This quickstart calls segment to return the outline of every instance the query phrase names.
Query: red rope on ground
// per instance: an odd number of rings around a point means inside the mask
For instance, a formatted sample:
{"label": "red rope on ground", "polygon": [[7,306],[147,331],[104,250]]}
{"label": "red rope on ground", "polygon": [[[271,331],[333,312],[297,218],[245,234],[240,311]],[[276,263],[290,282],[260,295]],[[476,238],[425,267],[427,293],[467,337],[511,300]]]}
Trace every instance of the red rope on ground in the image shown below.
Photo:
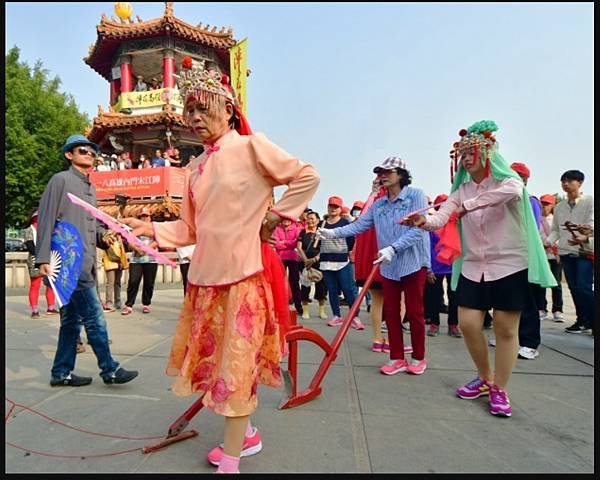
{"label": "red rope on ground", "polygon": [[[5,396],[5,400],[12,405],[5,417],[5,423],[7,423],[10,416],[16,407],[20,407],[25,410],[40,416],[53,423],[58,424],[70,429],[80,432],[98,436],[129,440],[151,440],[164,438],[164,436],[130,437],[126,436],[109,434],[94,432],[74,427],[48,416],[29,407],[14,402]],[[49,457],[71,459],[100,458],[98,457],[114,456],[137,451],[142,451],[141,447],[109,453],[93,454],[88,454],[66,455],[43,452],[20,446],[5,440],[5,444],[12,447],[26,452],[32,454]]]}
{"label": "red rope on ground", "polygon": [[140,451],[143,449],[140,447],[116,452],[99,454],[92,454],[70,455],[64,455],[42,452],[19,446],[10,442],[6,441],[5,443],[10,446],[29,453],[38,455],[43,456],[59,458],[76,459],[95,458],[109,456],[114,456],[122,454],[129,453],[136,451]]}
{"label": "red rope on ground", "polygon": [[5,422],[7,422],[9,416],[13,409],[17,406],[22,408],[33,413],[42,417],[53,423],[58,424],[70,429],[84,433],[92,435],[121,439],[130,440],[152,440],[157,439],[164,438],[164,435],[158,436],[134,437],[94,432],[86,430],[71,426],[65,423],[48,416],[29,407],[16,403],[6,397],[5,396],[6,401],[7,401],[13,405],[9,413],[5,418]]}
{"label": "red rope on ground", "polygon": [[8,412],[5,417],[5,423],[6,423],[11,414],[15,407],[15,405],[13,402],[12,406]]}

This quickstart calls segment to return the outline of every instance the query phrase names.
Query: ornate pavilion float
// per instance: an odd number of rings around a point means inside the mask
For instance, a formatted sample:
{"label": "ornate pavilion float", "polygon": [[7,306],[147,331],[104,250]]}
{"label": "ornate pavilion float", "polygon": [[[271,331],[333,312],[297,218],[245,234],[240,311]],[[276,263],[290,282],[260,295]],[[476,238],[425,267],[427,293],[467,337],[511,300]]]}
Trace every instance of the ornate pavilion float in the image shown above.
{"label": "ornate pavilion float", "polygon": [[[116,2],[115,13],[119,19],[103,15],[97,28],[97,38],[83,61],[109,82],[110,103],[106,112],[99,104],[97,115],[85,133],[88,138],[99,145],[102,153],[108,155],[128,152],[133,164],[133,169],[93,172],[90,177],[96,188],[99,209],[112,216],[135,216],[145,207],[149,208],[155,221],[178,219],[183,191],[184,173],[181,166],[138,168],[140,154],[152,159],[156,150],[178,149],[184,165],[190,156],[202,153],[201,143],[187,128],[182,116],[183,106],[173,74],[177,74],[184,58],[203,60],[207,66],[229,76],[244,111],[246,96],[246,78],[250,71],[246,69],[246,41],[235,42],[231,29],[219,28],[200,24],[193,26],[175,17],[172,2],[165,2],[165,10],[160,18],[144,21],[138,16],[132,21],[132,5],[126,2]],[[142,85],[136,89],[137,77],[141,77],[146,89]]]}

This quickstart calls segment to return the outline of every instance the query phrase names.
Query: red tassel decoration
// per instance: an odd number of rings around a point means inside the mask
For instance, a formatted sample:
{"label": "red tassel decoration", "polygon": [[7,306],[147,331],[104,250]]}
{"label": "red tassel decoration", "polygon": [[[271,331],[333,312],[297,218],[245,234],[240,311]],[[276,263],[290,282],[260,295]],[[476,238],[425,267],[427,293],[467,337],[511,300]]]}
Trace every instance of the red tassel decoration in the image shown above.
{"label": "red tassel decoration", "polygon": [[490,174],[490,165],[491,161],[489,157],[490,156],[486,156],[485,160],[484,173],[484,177],[487,178]]}
{"label": "red tassel decoration", "polygon": [[479,145],[475,145],[473,148],[473,162],[475,166],[480,160],[480,154]]}

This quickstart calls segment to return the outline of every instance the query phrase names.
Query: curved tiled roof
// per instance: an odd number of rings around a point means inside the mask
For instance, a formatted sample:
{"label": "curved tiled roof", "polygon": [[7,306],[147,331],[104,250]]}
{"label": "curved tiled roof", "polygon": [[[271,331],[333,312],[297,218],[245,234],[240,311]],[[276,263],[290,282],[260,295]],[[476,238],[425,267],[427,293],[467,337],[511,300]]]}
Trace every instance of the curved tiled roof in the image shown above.
{"label": "curved tiled roof", "polygon": [[208,46],[224,53],[237,42],[233,38],[232,28],[222,28],[217,31],[217,27],[201,26],[193,26],[177,18],[173,14],[171,2],[166,2],[165,10],[162,17],[153,20],[125,23],[109,19],[103,14],[100,23],[97,27],[97,42],[90,47],[88,56],[84,58],[84,62],[109,81],[113,59],[120,44],[125,40],[132,40],[155,37],[169,36],[186,40]]}
{"label": "curved tiled roof", "polygon": [[104,137],[106,133],[115,129],[124,128],[132,128],[153,125],[158,125],[162,124],[166,125],[175,126],[186,127],[183,117],[170,109],[165,109],[164,111],[150,114],[131,115],[119,113],[107,112],[102,112],[96,117],[94,117],[92,126],[86,133],[87,138],[91,141],[97,143]]}

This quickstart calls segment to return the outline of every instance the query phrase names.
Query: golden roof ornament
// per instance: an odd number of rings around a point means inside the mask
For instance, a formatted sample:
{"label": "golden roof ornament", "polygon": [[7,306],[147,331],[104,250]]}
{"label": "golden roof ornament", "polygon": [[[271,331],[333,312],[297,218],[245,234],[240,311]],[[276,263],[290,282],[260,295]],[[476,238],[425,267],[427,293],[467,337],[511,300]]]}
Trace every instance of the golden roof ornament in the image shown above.
{"label": "golden roof ornament", "polygon": [[126,20],[130,20],[133,10],[131,3],[127,2],[115,2],[114,8],[115,14],[121,19],[121,23],[125,23]]}

